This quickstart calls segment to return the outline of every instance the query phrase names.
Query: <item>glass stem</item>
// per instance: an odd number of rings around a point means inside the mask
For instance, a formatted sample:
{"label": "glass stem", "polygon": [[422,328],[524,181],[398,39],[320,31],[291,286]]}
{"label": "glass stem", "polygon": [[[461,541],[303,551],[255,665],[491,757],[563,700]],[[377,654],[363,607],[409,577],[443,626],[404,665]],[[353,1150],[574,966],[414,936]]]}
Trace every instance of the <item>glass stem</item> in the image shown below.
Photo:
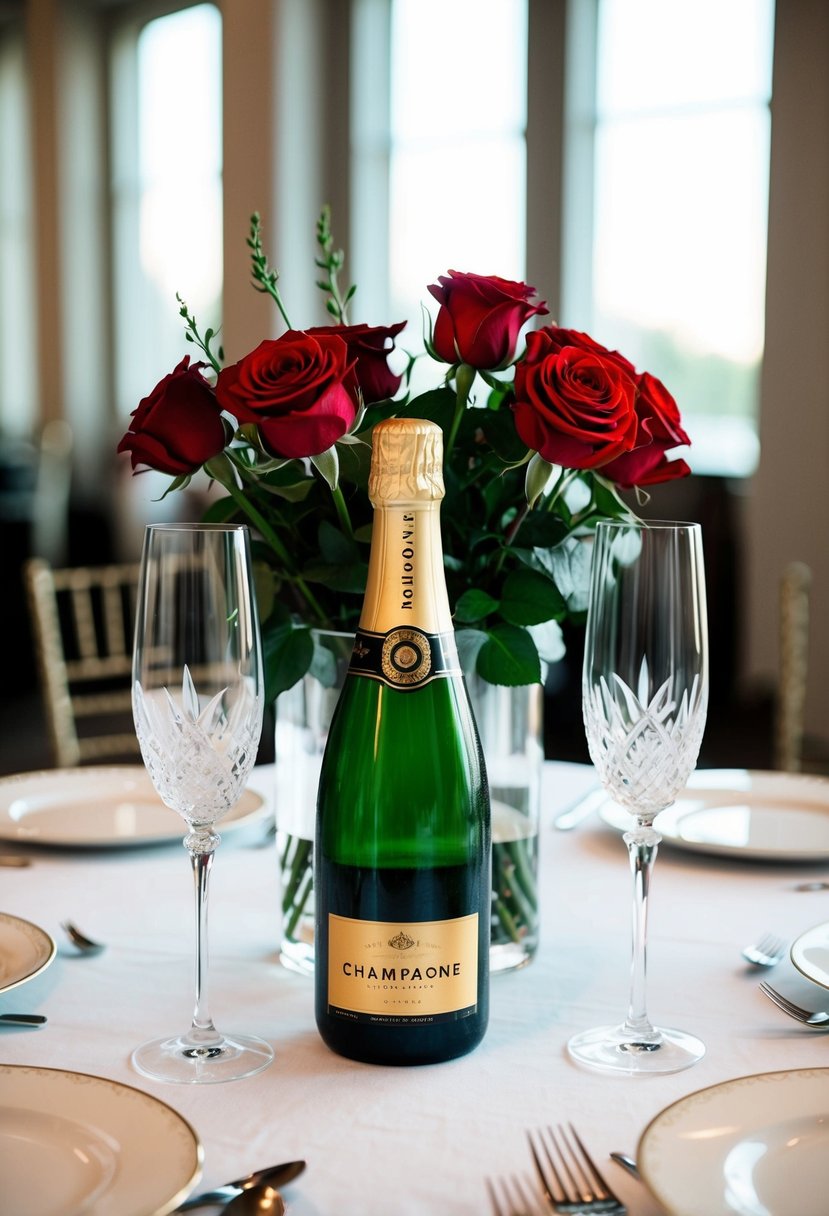
{"label": "glass stem", "polygon": [[646,1008],[647,928],[648,900],[650,881],[659,843],[661,838],[649,823],[639,819],[634,830],[623,836],[627,845],[634,884],[634,893],[632,917],[632,945],[630,1002],[624,1029],[639,1040],[649,1040],[658,1037],[649,1021]]}
{"label": "glass stem", "polygon": [[193,1048],[209,1049],[222,1041],[221,1035],[216,1031],[209,1011],[208,998],[208,901],[209,879],[215,848],[221,838],[215,833],[200,834],[194,833],[185,839],[185,846],[189,849],[193,873],[196,904],[195,1001],[190,1033],[187,1037]]}

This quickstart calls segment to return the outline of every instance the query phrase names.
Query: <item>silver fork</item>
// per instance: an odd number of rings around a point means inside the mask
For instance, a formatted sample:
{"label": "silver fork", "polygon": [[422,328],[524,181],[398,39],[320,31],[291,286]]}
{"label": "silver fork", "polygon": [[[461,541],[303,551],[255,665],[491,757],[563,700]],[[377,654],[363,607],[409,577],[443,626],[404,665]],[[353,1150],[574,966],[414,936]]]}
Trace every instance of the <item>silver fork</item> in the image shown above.
{"label": "silver fork", "polygon": [[624,1216],[626,1209],[608,1185],[571,1122],[566,1128],[561,1125],[554,1131],[552,1127],[528,1134],[530,1149],[538,1176],[550,1210],[585,1215],[589,1213],[611,1213],[615,1216]]}
{"label": "silver fork", "polygon": [[761,991],[776,1005],[785,1013],[794,1019],[806,1025],[814,1027],[821,1027],[829,1024],[829,1012],[823,1011],[811,1011],[796,1004],[778,992],[769,985],[764,982],[759,985]]}
{"label": "silver fork", "polygon": [[742,951],[742,956],[751,966],[763,968],[774,966],[783,959],[785,951],[785,944],[783,940],[770,933],[766,933],[758,942],[747,946]]}
{"label": "silver fork", "polygon": [[535,1196],[535,1189],[529,1180],[514,1176],[493,1180],[486,1178],[486,1185],[493,1216],[540,1216],[540,1208]]}

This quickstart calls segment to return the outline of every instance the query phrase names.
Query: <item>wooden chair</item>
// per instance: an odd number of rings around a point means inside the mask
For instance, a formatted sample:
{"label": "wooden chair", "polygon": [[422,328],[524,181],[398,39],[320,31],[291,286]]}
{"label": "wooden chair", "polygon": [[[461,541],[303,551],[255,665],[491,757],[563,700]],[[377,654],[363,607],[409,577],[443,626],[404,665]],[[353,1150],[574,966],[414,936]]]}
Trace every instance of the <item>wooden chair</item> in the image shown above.
{"label": "wooden chair", "polygon": [[140,754],[132,722],[130,684],[135,606],[139,566],[132,564],[54,569],[45,561],[36,557],[25,564],[24,576],[31,615],[39,678],[54,759],[57,768],[108,760],[135,760]]}

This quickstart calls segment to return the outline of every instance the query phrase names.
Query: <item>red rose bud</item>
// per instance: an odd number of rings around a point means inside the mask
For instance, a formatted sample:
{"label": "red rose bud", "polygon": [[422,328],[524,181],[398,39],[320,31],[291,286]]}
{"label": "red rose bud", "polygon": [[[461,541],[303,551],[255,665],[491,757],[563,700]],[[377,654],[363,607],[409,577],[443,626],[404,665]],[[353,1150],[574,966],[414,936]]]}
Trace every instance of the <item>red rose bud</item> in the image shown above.
{"label": "red rose bud", "polygon": [[635,409],[636,383],[621,361],[590,340],[583,345],[559,345],[559,331],[552,327],[528,334],[526,357],[516,366],[514,415],[517,432],[524,442],[551,463],[578,469],[598,468],[631,449],[636,443],[638,422]]}
{"label": "red rose bud", "polygon": [[428,290],[441,305],[436,320],[432,342],[435,351],[443,361],[451,364],[464,363],[479,370],[491,370],[507,366],[514,358],[521,328],[531,316],[549,312],[545,303],[530,303],[536,290],[523,283],[512,282],[498,277],[462,273],[450,270],[448,276],[439,276],[439,284],[430,285]]}
{"label": "red rose bud", "polygon": [[602,474],[624,488],[656,484],[688,475],[691,471],[686,461],[680,458],[668,461],[666,452],[676,447],[690,444],[690,439],[682,427],[679,410],[673,397],[659,380],[646,372],[639,379],[635,409],[640,423],[636,446],[629,452],[615,459],[602,468]]}
{"label": "red rose bud", "polygon": [[317,455],[327,450],[346,433],[356,418],[356,403],[346,386],[354,368],[345,341],[335,334],[310,334],[298,331],[288,331],[276,340],[266,340],[235,364],[225,368],[219,374],[215,392],[220,404],[242,423],[256,423],[264,444],[274,455],[290,459]]}
{"label": "red rose bud", "polygon": [[350,359],[356,360],[354,378],[350,387],[358,386],[364,404],[369,405],[393,397],[401,384],[402,376],[394,374],[388,366],[388,358],[395,348],[395,338],[406,325],[406,321],[389,326],[371,326],[364,324],[341,326],[313,327],[305,331],[310,335],[337,335],[345,341]]}
{"label": "red rose bud", "polygon": [[225,448],[226,431],[213,387],[202,376],[200,370],[206,364],[198,363],[190,367],[190,355],[184,357],[174,371],[162,379],[131,415],[130,427],[118,446],[118,452],[130,452],[133,472],[139,464],[163,473],[178,476],[192,473]]}

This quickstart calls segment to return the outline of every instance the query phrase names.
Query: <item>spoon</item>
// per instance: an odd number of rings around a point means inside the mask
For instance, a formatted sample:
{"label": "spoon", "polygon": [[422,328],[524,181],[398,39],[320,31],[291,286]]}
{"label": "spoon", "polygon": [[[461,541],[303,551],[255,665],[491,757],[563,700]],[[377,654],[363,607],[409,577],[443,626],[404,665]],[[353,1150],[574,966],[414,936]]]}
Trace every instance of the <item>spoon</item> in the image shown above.
{"label": "spoon", "polygon": [[99,953],[105,948],[103,944],[95,941],[84,934],[69,920],[61,922],[61,926],[68,936],[73,945],[82,953],[90,955]]}
{"label": "spoon", "polygon": [[225,1216],[283,1216],[286,1211],[286,1206],[283,1198],[279,1191],[269,1186],[256,1186],[242,1191],[239,1195],[228,1204],[225,1210]]}
{"label": "spoon", "polygon": [[238,1191],[244,1192],[254,1188],[266,1187],[287,1184],[303,1172],[306,1164],[303,1159],[279,1164],[256,1171],[244,1177],[207,1192],[191,1197],[179,1206],[180,1211],[215,1202],[222,1202],[234,1197],[234,1193]]}

